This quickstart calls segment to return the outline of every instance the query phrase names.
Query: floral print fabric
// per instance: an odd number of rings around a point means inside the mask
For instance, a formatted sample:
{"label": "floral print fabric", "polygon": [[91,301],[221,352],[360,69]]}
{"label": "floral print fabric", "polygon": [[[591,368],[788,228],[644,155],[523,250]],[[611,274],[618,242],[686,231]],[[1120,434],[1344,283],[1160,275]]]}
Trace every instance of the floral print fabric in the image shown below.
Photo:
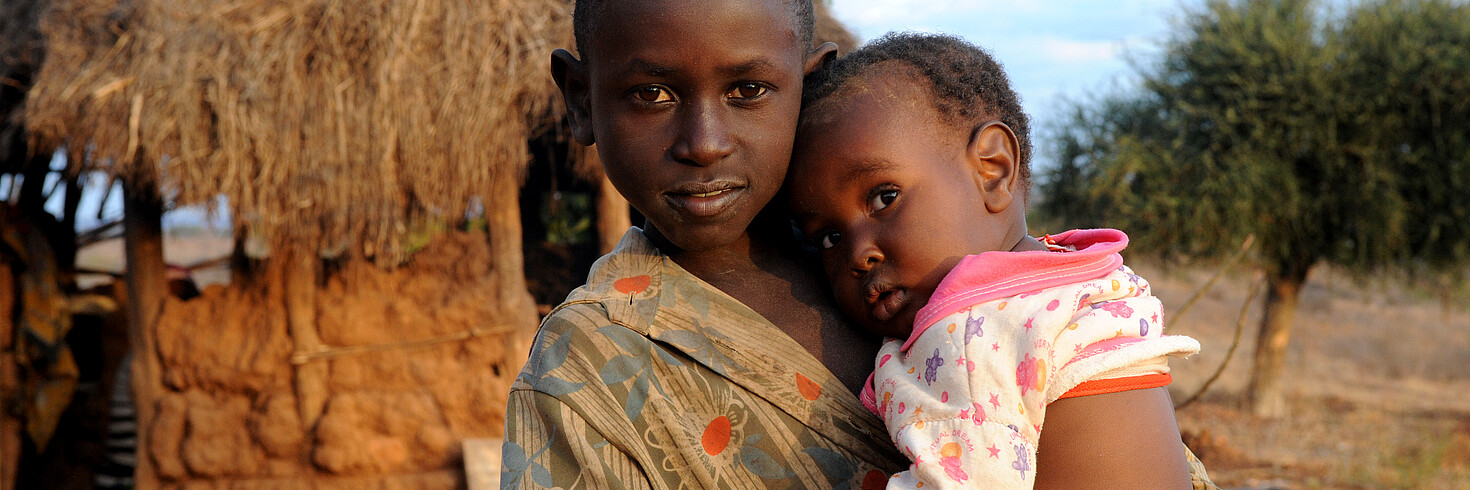
{"label": "floral print fabric", "polygon": [[812,355],[756,312],[688,273],[656,250],[639,229],[629,231],[615,250],[595,263],[586,285],[573,292],[541,325],[529,360],[511,389],[503,454],[502,488],[881,488],[904,461],[885,435],[882,423]]}
{"label": "floral print fabric", "polygon": [[1102,277],[988,301],[966,307],[932,322],[904,349],[904,341],[890,338],[880,350],[870,400],[886,423],[892,439],[915,464],[889,481],[888,488],[1031,488],[1035,478],[1035,453],[1047,405],[1085,382],[1121,375],[1146,381],[1150,376],[1168,378],[1163,356],[1192,354],[1199,350],[1199,343],[1187,337],[1161,335],[1161,304],[1148,293],[1148,283],[1123,266]]}

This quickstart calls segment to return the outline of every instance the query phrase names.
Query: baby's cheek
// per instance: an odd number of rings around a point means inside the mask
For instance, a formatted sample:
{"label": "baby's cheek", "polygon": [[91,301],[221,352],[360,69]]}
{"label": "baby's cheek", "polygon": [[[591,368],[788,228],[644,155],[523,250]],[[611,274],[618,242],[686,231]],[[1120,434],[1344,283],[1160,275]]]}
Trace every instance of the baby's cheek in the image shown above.
{"label": "baby's cheek", "polygon": [[834,291],[836,297],[837,303],[843,314],[855,319],[863,317],[863,313],[862,302],[852,292],[839,288]]}

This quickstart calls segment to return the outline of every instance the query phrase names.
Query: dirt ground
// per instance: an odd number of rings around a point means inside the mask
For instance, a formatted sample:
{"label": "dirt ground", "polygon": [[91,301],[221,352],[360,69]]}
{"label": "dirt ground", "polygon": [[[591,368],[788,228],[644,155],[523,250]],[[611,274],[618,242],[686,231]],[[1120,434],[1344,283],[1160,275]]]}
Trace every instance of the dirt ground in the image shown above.
{"label": "dirt ground", "polygon": [[[1304,289],[1287,359],[1289,370],[1284,381],[1292,415],[1282,420],[1258,420],[1245,409],[1243,392],[1247,384],[1261,307],[1259,296],[1248,311],[1240,345],[1221,377],[1199,401],[1178,412],[1181,429],[1192,448],[1206,464],[1214,480],[1224,488],[1280,489],[1311,488],[1405,488],[1470,489],[1470,317],[1462,297],[1447,306],[1427,293],[1390,280],[1357,279],[1324,267],[1314,271]],[[1172,363],[1176,382],[1171,387],[1176,403],[1195,393],[1220,364],[1229,348],[1241,308],[1250,290],[1250,276],[1224,277],[1192,310],[1169,322],[1168,333],[1195,336],[1205,347],[1194,359]],[[1170,312],[1176,310],[1210,277],[1211,270],[1166,271],[1145,262],[1134,267],[1150,281]]]}

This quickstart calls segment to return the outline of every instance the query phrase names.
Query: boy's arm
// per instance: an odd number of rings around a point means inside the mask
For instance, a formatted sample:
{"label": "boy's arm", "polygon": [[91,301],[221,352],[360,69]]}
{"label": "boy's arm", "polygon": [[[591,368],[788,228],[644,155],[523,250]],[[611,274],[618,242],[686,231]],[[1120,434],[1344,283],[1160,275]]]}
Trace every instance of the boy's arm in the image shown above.
{"label": "boy's arm", "polygon": [[1060,399],[1047,406],[1045,425],[1038,444],[1036,489],[1061,488],[1191,488],[1190,472],[1168,392],[1162,387]]}

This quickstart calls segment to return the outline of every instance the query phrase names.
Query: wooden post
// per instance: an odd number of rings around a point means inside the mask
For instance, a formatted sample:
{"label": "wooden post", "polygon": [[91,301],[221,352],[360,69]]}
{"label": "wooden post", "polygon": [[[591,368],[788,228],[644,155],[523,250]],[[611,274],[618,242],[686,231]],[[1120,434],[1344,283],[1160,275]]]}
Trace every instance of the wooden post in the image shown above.
{"label": "wooden post", "polygon": [[495,320],[496,325],[522,326],[527,335],[513,336],[507,346],[509,359],[518,367],[528,353],[522,344],[528,342],[538,323],[535,302],[526,287],[519,200],[520,179],[508,177],[496,180],[486,200],[487,233],[493,267],[499,292],[498,305],[502,318]]}
{"label": "wooden post", "polygon": [[[80,203],[82,189],[78,175],[64,175],[65,183],[65,194],[63,208],[63,215],[58,232],[60,239],[52,241],[59,269],[65,271],[74,271],[77,252],[76,213]],[[67,280],[74,286],[74,274]]]}
{"label": "wooden post", "polygon": [[[279,260],[285,261],[282,267],[288,327],[297,353],[312,353],[321,349],[322,344],[316,325],[316,297],[319,268],[319,262],[312,253],[284,253]],[[329,364],[324,362],[306,362],[294,365],[295,387],[299,415],[304,429],[309,431],[323,412],[327,396],[326,386]]]}
{"label": "wooden post", "polygon": [[[611,183],[602,172],[596,199],[597,229],[601,254],[606,254],[612,250],[632,225],[628,202]],[[584,148],[584,157],[588,164],[600,168],[600,161],[594,145]]]}
{"label": "wooden post", "polygon": [[[5,253],[0,250],[0,405],[6,404],[20,389],[18,368],[14,351],[14,307],[17,298],[15,284],[15,278]],[[10,410],[0,410],[0,490],[11,490],[15,488],[18,472],[18,464],[21,453],[22,424],[19,418],[10,415]],[[0,213],[6,212],[5,206],[0,202]]]}
{"label": "wooden post", "polygon": [[153,188],[128,181],[123,187],[124,213],[124,240],[127,272],[126,277],[128,305],[128,334],[133,353],[131,371],[131,381],[137,417],[137,463],[134,480],[136,488],[158,488],[159,484],[149,448],[149,443],[156,402],[163,391],[155,342],[155,330],[167,292],[165,263],[163,257],[161,218],[163,210],[161,200]]}

